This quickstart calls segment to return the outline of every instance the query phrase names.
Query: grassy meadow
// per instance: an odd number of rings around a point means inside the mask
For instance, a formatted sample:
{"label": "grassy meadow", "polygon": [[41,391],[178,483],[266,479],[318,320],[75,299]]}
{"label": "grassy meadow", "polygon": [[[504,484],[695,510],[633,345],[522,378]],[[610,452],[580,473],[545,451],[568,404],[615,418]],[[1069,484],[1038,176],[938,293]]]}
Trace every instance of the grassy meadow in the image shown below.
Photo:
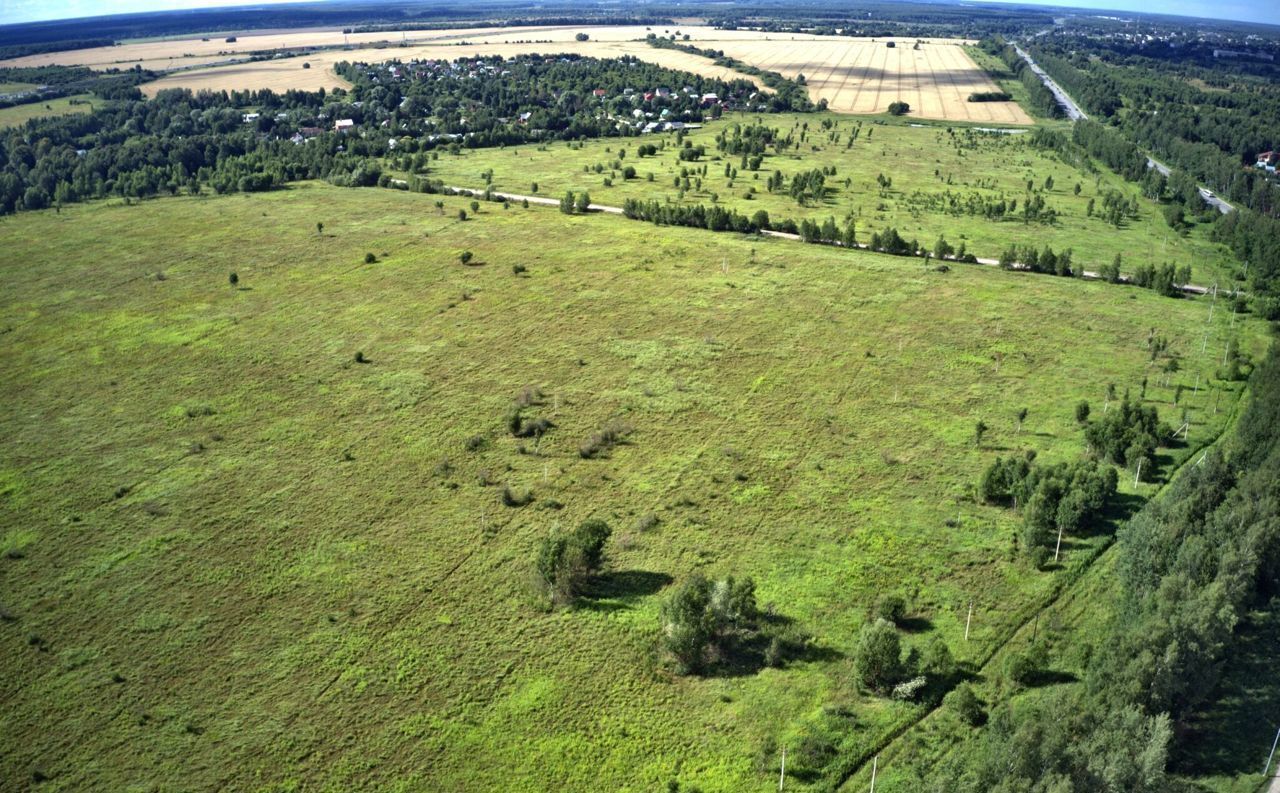
{"label": "grassy meadow", "polygon": [[[1264,342],[1262,324],[1218,308],[1205,333],[1209,301],[1165,299],[1145,290],[961,265],[939,273],[912,259],[492,203],[460,222],[464,200],[384,190],[305,184],[273,193],[88,204],[0,218],[4,397],[0,404],[0,603],[7,672],[0,680],[0,778],[49,790],[656,790],[673,780],[706,791],[769,791],[776,783],[774,746],[793,745],[818,722],[842,719],[842,754],[869,751],[924,714],[924,707],[859,693],[849,655],[871,604],[886,591],[905,595],[913,618],[909,647],[942,635],[960,660],[980,665],[1108,544],[1107,527],[1066,541],[1063,565],[1041,572],[1010,552],[1017,514],[972,502],[971,487],[992,457],[1034,448],[1045,461],[1083,453],[1073,408],[1083,398],[1101,412],[1107,383],[1135,390],[1151,374],[1147,397],[1175,425],[1174,385],[1193,414],[1187,447],[1166,453],[1166,471],[1222,430],[1240,389],[1210,378],[1229,333],[1256,356]],[[743,661],[705,677],[674,677],[657,651],[657,610],[668,586],[694,572],[755,577],[759,600],[813,641],[779,669]],[[577,608],[547,611],[530,582],[538,542],[591,516],[611,523],[608,569]],[[597,162],[611,143],[442,156],[435,175],[473,186],[489,166],[499,188],[577,189],[581,162]],[[836,205],[875,211],[862,182],[941,131],[881,127],[849,157],[832,146],[805,156],[805,168],[837,155],[858,185]],[[1043,233],[1039,243],[1141,247],[1156,238],[1154,223],[1112,234],[1066,219],[1063,230],[961,221],[978,253],[993,252],[995,233]],[[504,420],[518,392],[533,384],[546,396],[532,412],[556,424],[537,446],[508,436]],[[1015,162],[996,179],[1067,172],[1014,140],[963,159]],[[1145,343],[1153,329],[1184,357],[1177,381],[1157,388]],[[581,459],[578,444],[612,420],[635,428],[606,458]],[[592,198],[608,204],[655,188],[643,182],[607,190],[591,176]],[[1121,475],[1128,508],[1155,490]],[[506,485],[534,496],[524,508],[503,505]],[[942,232],[940,217],[893,221]],[[992,427],[980,449],[972,439],[976,420]],[[968,603],[975,603],[972,635],[963,640]],[[931,183],[901,170],[904,189]],[[640,171],[671,167],[669,160],[643,160]]]}
{"label": "grassy meadow", "polygon": [[70,97],[64,97],[38,102],[16,105],[0,109],[0,128],[18,126],[34,118],[65,115],[80,113],[86,114],[92,111],[92,102],[97,99],[89,93]]}
{"label": "grassy meadow", "polygon": [[[1051,152],[1032,147],[1025,134],[983,134],[968,127],[943,123],[887,122],[828,114],[738,115],[705,125],[685,137],[695,146],[704,145],[708,154],[699,164],[679,161],[675,133],[568,143],[440,152],[428,174],[456,187],[483,188],[485,172],[493,172],[493,189],[526,194],[536,182],[540,194],[558,198],[567,190],[587,190],[596,203],[619,206],[628,198],[702,204],[717,202],[748,214],[763,209],[774,219],[854,220],[859,240],[865,242],[872,232],[895,226],[903,236],[931,247],[939,235],[981,257],[997,258],[1010,243],[1074,250],[1074,259],[1093,271],[1121,253],[1126,271],[1146,262],[1191,264],[1196,282],[1210,282],[1229,273],[1232,260],[1225,248],[1207,240],[1208,226],[1191,229],[1185,238],[1167,226],[1158,203],[1141,197],[1137,187],[1100,166],[1091,174]],[[725,163],[739,169],[741,157],[718,155],[714,138],[736,123],[745,125],[757,121],[785,132],[794,130],[797,141],[808,124],[804,142],[782,155],[768,155],[757,173],[740,169],[736,180],[724,176]],[[796,173],[835,167],[835,175],[827,177],[828,196],[820,203],[803,206],[785,193],[769,194],[765,182],[776,169],[790,179]],[[1018,219],[997,220],[946,211],[937,201],[947,193],[1019,200]],[[1055,224],[1022,223],[1020,210],[1029,180],[1040,190],[1050,176],[1054,185],[1042,193],[1047,206],[1059,213]],[[1117,229],[1101,217],[1102,197],[1109,189],[1140,199],[1140,214]],[[682,197],[675,183],[683,169],[706,164],[708,172],[699,190],[693,180]],[[627,180],[611,167],[625,148],[621,164],[636,167],[637,179]],[[667,147],[652,157],[637,157],[637,146],[664,141]],[[891,186],[882,190],[876,177],[892,178]],[[1088,200],[1095,199],[1096,215],[1087,217]],[[846,146],[852,132],[861,129],[851,147]]]}

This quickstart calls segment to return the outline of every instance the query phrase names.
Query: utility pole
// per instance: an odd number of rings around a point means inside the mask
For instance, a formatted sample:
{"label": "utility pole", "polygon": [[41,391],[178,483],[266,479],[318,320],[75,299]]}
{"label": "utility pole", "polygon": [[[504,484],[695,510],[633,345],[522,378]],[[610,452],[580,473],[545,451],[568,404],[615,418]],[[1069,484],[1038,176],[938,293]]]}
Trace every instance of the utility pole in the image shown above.
{"label": "utility pole", "polygon": [[970,628],[973,611],[973,602],[971,599],[969,606],[964,638],[966,642],[969,640]]}
{"label": "utility pole", "polygon": [[870,793],[874,793],[875,789],[875,783],[877,774],[878,762],[878,754],[873,759],[873,766],[871,778]]}
{"label": "utility pole", "polygon": [[1142,465],[1145,458],[1139,458],[1138,463],[1135,474],[1134,487],[1138,487]]}
{"label": "utility pole", "polygon": [[782,793],[785,777],[786,746],[784,746],[782,750],[781,767],[778,790]]}
{"label": "utility pole", "polygon": [[1054,558],[1054,562],[1057,563],[1059,559],[1059,554],[1061,543],[1062,536],[1063,532],[1063,528],[1060,524],[1057,536],[1057,540],[1055,548]]}

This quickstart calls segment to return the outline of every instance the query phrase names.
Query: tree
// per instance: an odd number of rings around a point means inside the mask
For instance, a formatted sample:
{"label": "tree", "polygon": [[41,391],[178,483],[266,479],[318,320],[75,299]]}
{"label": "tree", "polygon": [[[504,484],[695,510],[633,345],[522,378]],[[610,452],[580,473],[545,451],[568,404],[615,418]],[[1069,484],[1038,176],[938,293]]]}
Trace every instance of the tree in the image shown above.
{"label": "tree", "polygon": [[531,193],[536,194],[538,191],[538,184],[536,181],[531,183]]}
{"label": "tree", "polygon": [[920,671],[940,681],[950,680],[955,674],[957,669],[955,661],[947,644],[940,636],[934,635],[926,647],[920,663]]}
{"label": "tree", "polygon": [[575,34],[575,40],[579,42],[585,42],[589,40],[589,35],[584,32],[579,32]]}
{"label": "tree", "polygon": [[983,437],[989,428],[983,420],[978,420],[975,425],[975,444],[980,447],[981,446]]}
{"label": "tree", "polygon": [[716,650],[720,649],[728,637],[736,633],[750,630],[758,617],[754,582],[751,578],[737,579],[730,577],[712,582],[700,574],[694,574],[682,584],[663,605],[660,614],[663,647],[676,659],[678,671],[682,674],[696,673],[703,668]]}
{"label": "tree", "polygon": [[863,685],[874,690],[884,691],[900,678],[902,669],[900,640],[893,624],[882,618],[863,626],[854,652],[854,662],[859,681]]}
{"label": "tree", "polygon": [[588,213],[591,201],[589,194],[584,190],[577,198],[574,207],[577,212],[583,214]]}
{"label": "tree", "polygon": [[1090,412],[1090,407],[1087,401],[1082,400],[1076,405],[1075,412],[1075,419],[1078,423],[1083,424],[1087,422]]}
{"label": "tree", "polygon": [[364,257],[364,263],[368,264],[377,263],[377,258],[375,254],[371,252],[367,252]]}
{"label": "tree", "polygon": [[461,221],[466,221],[468,216],[465,209],[459,208],[457,218]]}
{"label": "tree", "polygon": [[480,203],[473,199],[470,203],[471,210],[475,213],[478,213],[480,208]]}
{"label": "tree", "polygon": [[901,595],[889,594],[880,598],[876,606],[876,617],[894,624],[899,624],[904,619],[906,612],[906,601]]}
{"label": "tree", "polygon": [[319,235],[323,233],[324,226],[324,222],[317,222],[316,225],[317,234]]}
{"label": "tree", "polygon": [[944,698],[944,706],[954,712],[962,721],[971,726],[979,726],[985,716],[981,702],[973,691],[972,686],[967,683],[963,683],[958,686]]}
{"label": "tree", "polygon": [[459,260],[461,264],[466,265],[471,261],[473,257],[473,253],[468,250],[463,250],[459,255]]}
{"label": "tree", "polygon": [[889,114],[896,116],[904,115],[910,111],[910,106],[908,103],[901,101],[896,101],[889,104],[888,109]]}
{"label": "tree", "polygon": [[1017,423],[1017,431],[1020,433],[1023,423],[1027,417],[1029,412],[1028,408],[1024,407],[1018,410],[1016,415]]}
{"label": "tree", "polygon": [[573,214],[575,205],[575,194],[571,191],[567,191],[560,201],[559,206],[560,211],[565,214]]}
{"label": "tree", "polygon": [[232,271],[229,276],[229,283],[233,288],[237,286],[239,281],[238,273]]}
{"label": "tree", "polygon": [[572,533],[553,535],[544,540],[539,549],[536,566],[541,579],[551,592],[553,602],[560,604],[568,603],[579,594],[584,583],[592,576],[598,573],[604,563],[604,547],[612,532],[605,520],[589,519],[580,524]]}

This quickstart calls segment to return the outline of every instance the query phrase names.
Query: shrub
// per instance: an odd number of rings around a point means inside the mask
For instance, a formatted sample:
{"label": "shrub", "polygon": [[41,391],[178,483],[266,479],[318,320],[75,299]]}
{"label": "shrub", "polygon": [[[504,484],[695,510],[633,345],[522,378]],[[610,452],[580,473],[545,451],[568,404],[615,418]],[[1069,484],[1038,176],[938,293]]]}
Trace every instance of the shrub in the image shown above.
{"label": "shrub", "polygon": [[898,116],[906,114],[910,111],[910,106],[908,103],[901,101],[896,101],[889,104],[888,108],[888,112],[892,115]]}
{"label": "shrub", "polygon": [[891,594],[881,597],[876,606],[876,616],[880,619],[887,621],[896,625],[901,623],[906,613],[906,605],[905,600],[901,595]]}
{"label": "shrub", "polygon": [[523,274],[527,272],[527,267],[523,264],[514,264],[512,267],[512,271],[514,275],[519,275]]}
{"label": "shrub", "polygon": [[467,451],[475,452],[484,448],[487,444],[487,439],[482,435],[477,434],[470,437],[465,441],[465,447]]}
{"label": "shrub", "polygon": [[459,253],[459,260],[461,264],[466,265],[473,259],[473,254],[470,250],[465,250]]}
{"label": "shrub", "polygon": [[758,615],[753,580],[749,578],[736,580],[732,577],[712,582],[698,572],[681,584],[663,605],[660,614],[662,644],[675,660],[679,674],[689,674],[701,671],[730,635],[752,627]]}
{"label": "shrub", "polygon": [[362,351],[357,351],[354,356],[354,361],[361,364],[368,363],[368,360],[365,356]]}
{"label": "shrub", "polygon": [[517,492],[508,485],[504,487],[501,496],[501,500],[504,505],[510,507],[522,507],[527,505],[534,500],[532,492],[527,490]]}
{"label": "shrub", "polygon": [[985,716],[981,702],[968,683],[962,683],[947,695],[944,699],[944,706],[955,713],[962,721],[971,726],[980,726]]}
{"label": "shrub", "polygon": [[618,444],[623,442],[632,431],[632,427],[628,424],[621,422],[611,422],[598,432],[593,435],[579,447],[579,454],[584,459],[593,459],[609,451]]}
{"label": "shrub", "polygon": [[580,524],[571,534],[556,534],[544,540],[539,549],[536,566],[539,577],[551,592],[553,601],[560,604],[570,602],[581,590],[584,583],[601,569],[605,558],[604,547],[611,534],[611,529],[605,521],[597,519],[589,519]]}
{"label": "shrub", "polygon": [[364,263],[368,264],[377,263],[377,258],[373,252],[367,252],[364,257]]}
{"label": "shrub", "polygon": [[238,286],[239,278],[237,273],[233,271],[229,275],[229,284],[233,287]]}
{"label": "shrub", "polygon": [[902,701],[914,701],[921,691],[927,685],[927,678],[924,676],[918,676],[904,681],[894,686],[891,693],[891,697],[895,700]]}
{"label": "shrub", "polygon": [[863,626],[855,651],[854,661],[859,681],[864,685],[874,690],[883,690],[898,680],[901,674],[901,649],[898,633],[891,622],[881,619]]}

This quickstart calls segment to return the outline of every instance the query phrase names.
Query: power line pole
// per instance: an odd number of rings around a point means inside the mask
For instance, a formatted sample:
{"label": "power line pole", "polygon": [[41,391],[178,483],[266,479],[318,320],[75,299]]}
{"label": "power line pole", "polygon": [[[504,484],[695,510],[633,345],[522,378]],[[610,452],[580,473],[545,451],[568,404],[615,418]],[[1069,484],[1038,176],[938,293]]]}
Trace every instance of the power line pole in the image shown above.
{"label": "power line pole", "polygon": [[1138,487],[1142,464],[1145,458],[1139,457],[1138,463],[1135,474],[1134,487],[1136,488]]}
{"label": "power line pole", "polygon": [[870,793],[874,793],[875,789],[875,785],[878,763],[878,754],[873,759],[873,766],[871,778]]}
{"label": "power line pole", "polygon": [[785,777],[786,746],[782,748],[781,766],[778,791],[782,793]]}
{"label": "power line pole", "polygon": [[973,611],[973,602],[971,599],[969,606],[964,638],[966,642],[969,640],[970,628]]}

